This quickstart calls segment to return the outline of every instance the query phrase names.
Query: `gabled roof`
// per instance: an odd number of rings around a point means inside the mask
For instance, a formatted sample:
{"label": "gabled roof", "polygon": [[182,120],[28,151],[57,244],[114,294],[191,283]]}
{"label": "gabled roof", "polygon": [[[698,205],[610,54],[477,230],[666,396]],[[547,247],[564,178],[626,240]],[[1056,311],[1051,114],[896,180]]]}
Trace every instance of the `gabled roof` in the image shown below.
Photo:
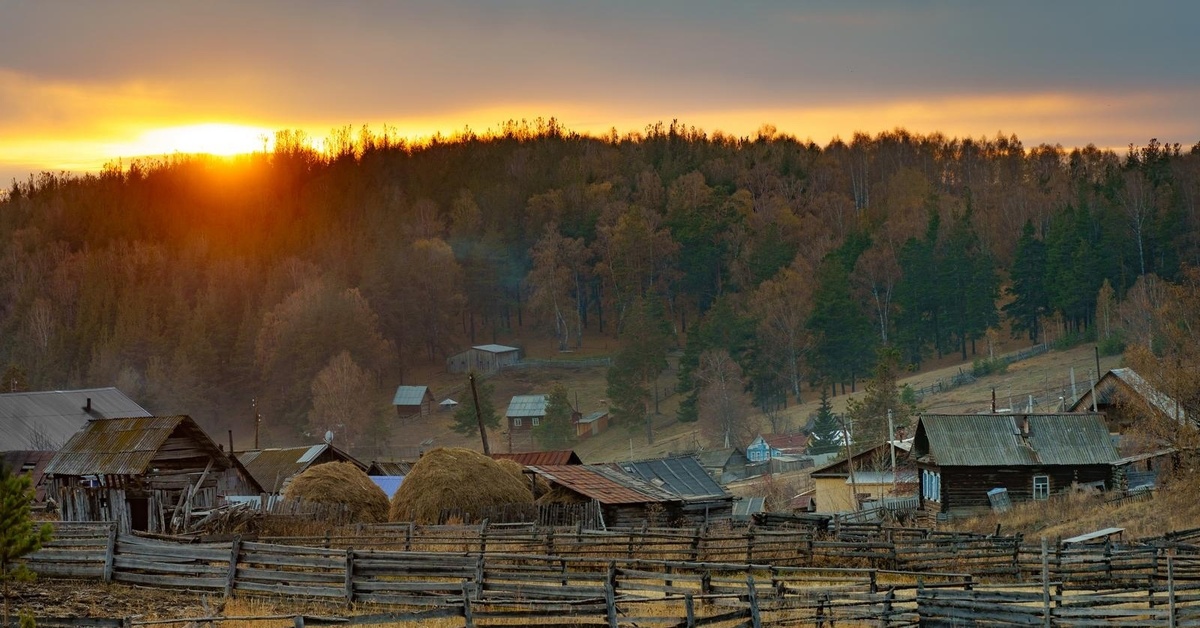
{"label": "gabled roof", "polygon": [[[1096,383],[1095,394],[1098,405],[1114,405],[1121,390],[1129,391],[1140,397],[1153,409],[1159,412],[1166,418],[1182,422],[1188,419],[1185,411],[1175,399],[1160,391],[1130,368],[1117,368],[1109,371]],[[1092,407],[1092,389],[1088,389],[1070,409],[1073,412],[1088,412]]]}
{"label": "gabled roof", "polygon": [[[723,468],[728,465],[730,460],[741,453],[739,449],[735,448],[724,448],[698,452],[694,455],[703,467],[718,468]],[[743,454],[741,462],[745,462]]]}
{"label": "gabled roof", "polygon": [[923,415],[919,420],[912,453],[919,461],[944,466],[1025,466],[1110,464],[1119,458],[1101,415],[1088,413],[1064,413],[1033,415],[994,414],[970,415]]}
{"label": "gabled roof", "polygon": [[393,399],[393,405],[400,406],[419,406],[425,401],[427,396],[432,401],[432,394],[427,386],[407,386],[401,385],[397,389]]}
{"label": "gabled roof", "polygon": [[368,466],[327,442],[316,445],[255,450],[238,453],[237,457],[247,470],[264,489],[273,492],[281,490],[289,479],[302,472],[312,465],[324,462],[337,461],[351,462],[365,471]]}
{"label": "gabled roof", "polygon": [[150,417],[149,412],[114,387],[62,391],[43,391],[0,394],[0,450],[57,450],[93,418]]}
{"label": "gabled roof", "polygon": [[201,455],[206,455],[213,460],[215,469],[228,469],[233,463],[189,416],[179,416],[102,419],[91,420],[84,429],[75,434],[53,457],[45,470],[45,474],[71,476],[94,475],[140,475],[148,472],[150,464],[166,441],[176,433],[192,441]]}
{"label": "gabled roof", "polygon": [[504,353],[516,351],[520,349],[514,347],[496,344],[485,344],[483,345],[478,345],[471,347],[474,349],[491,353]]}
{"label": "gabled roof", "polygon": [[685,456],[653,460],[613,463],[617,468],[642,480],[668,491],[685,499],[710,498],[725,498],[730,496],[728,492],[710,476],[696,458],[691,456]]}
{"label": "gabled roof", "polygon": [[621,472],[595,465],[537,465],[528,467],[551,484],[560,486],[606,505],[634,504],[679,501],[676,497],[659,490]]}
{"label": "gabled roof", "polygon": [[499,460],[504,459],[512,460],[526,466],[541,465],[549,466],[566,465],[582,465],[582,461],[573,450],[557,450],[559,451],[504,453],[491,453],[491,458]]}
{"label": "gabled roof", "polygon": [[802,452],[807,448],[810,437],[806,434],[773,434],[771,435],[762,435],[761,437],[767,445],[773,449],[783,452],[796,451]]}
{"label": "gabled roof", "polygon": [[542,394],[537,395],[517,395],[512,397],[506,413],[506,417],[515,418],[538,417],[545,416],[548,402],[548,395]]}
{"label": "gabled roof", "polygon": [[[813,469],[810,474],[811,477],[840,477],[849,475],[849,469],[845,458],[841,457]],[[865,447],[853,452],[852,456],[856,463],[856,468],[864,459],[869,461],[873,458],[886,455],[890,459],[890,454],[887,441],[871,447]],[[898,463],[912,447],[913,438],[890,441],[896,450]],[[843,451],[838,451],[827,455],[837,456]]]}
{"label": "gabled roof", "polygon": [[578,420],[578,423],[585,424],[590,424],[608,415],[609,411],[607,409],[603,409],[592,412]]}

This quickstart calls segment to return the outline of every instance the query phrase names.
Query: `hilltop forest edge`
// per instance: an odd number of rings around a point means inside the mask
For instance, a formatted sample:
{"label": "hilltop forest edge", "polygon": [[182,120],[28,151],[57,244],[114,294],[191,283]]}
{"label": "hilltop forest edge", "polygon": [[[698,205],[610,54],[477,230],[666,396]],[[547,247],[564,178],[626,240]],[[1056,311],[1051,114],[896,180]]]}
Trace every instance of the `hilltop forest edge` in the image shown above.
{"label": "hilltop forest edge", "polygon": [[1187,149],[1153,140],[1125,151],[1040,145],[1027,150],[1016,136],[970,139],[892,131],[819,145],[764,128],[754,137],[736,138],[675,123],[650,125],[641,133],[595,137],[570,132],[552,119],[503,123],[499,131],[406,143],[385,130],[336,128],[319,152],[301,131],[277,132],[273,150],[229,159],[184,155],[109,166],[97,175],[42,174],[13,184],[0,201],[0,365],[7,365],[4,389],[47,389],[115,385],[157,414],[189,413],[210,430],[247,427],[250,398],[277,440],[291,442],[336,425],[342,444],[362,448],[387,440],[391,390],[415,369],[433,367],[464,348],[530,328],[553,336],[560,351],[581,350],[590,337],[616,339],[608,382],[613,418],[635,432],[647,425],[649,383],[665,368],[668,351],[680,350],[679,421],[718,421],[731,397],[746,396],[765,413],[804,396],[842,394],[869,378],[879,361],[914,369],[931,356],[956,355],[986,363],[1000,329],[1039,343],[1050,329],[1060,342],[1094,340],[1108,354],[1138,345],[1147,377],[1194,412],[1200,409],[1196,382],[1177,382],[1181,364],[1195,364],[1196,274],[1200,261],[1200,143]]}

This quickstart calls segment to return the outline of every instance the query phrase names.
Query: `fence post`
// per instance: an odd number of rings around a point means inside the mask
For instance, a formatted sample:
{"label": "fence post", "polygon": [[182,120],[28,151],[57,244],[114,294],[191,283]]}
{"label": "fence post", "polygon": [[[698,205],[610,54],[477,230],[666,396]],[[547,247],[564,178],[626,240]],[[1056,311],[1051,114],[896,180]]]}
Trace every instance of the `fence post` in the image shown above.
{"label": "fence post", "polygon": [[754,551],[755,535],[754,525],[752,523],[747,529],[747,534],[746,541],[747,539],[746,560],[747,564],[752,564]]}
{"label": "fence post", "polygon": [[480,539],[479,544],[481,555],[486,553],[486,545],[487,543],[486,538],[489,519],[485,518],[480,523],[479,537]]}
{"label": "fence post", "polygon": [[695,628],[695,623],[694,600],[692,594],[687,593],[684,598],[686,625],[687,628]]}
{"label": "fence post", "polygon": [[551,526],[547,529],[546,538],[546,554],[549,556],[555,556],[555,540],[554,536],[555,532],[555,528]]}
{"label": "fence post", "polygon": [[1043,591],[1043,626],[1046,628],[1051,628],[1051,612],[1050,599],[1049,576],[1049,559],[1047,538],[1043,536],[1041,539],[1041,575]]}
{"label": "fence post", "polygon": [[1168,627],[1173,628],[1177,625],[1176,606],[1176,601],[1173,558],[1174,551],[1170,550],[1167,555],[1167,589],[1168,597]]}
{"label": "fence post", "polygon": [[[608,581],[605,585],[605,595],[607,618],[609,628],[619,628],[618,624],[617,615],[615,604],[615,592],[612,582]],[[612,568],[610,562],[610,575]]]}
{"label": "fence post", "polygon": [[344,589],[346,602],[348,605],[353,603],[354,595],[354,584],[353,580],[354,564],[354,552],[353,548],[347,548],[345,555],[345,572]]}
{"label": "fence post", "polygon": [[482,553],[478,558],[476,566],[476,572],[475,576],[476,580],[476,598],[483,598],[484,586],[486,577],[485,566],[485,557]]}
{"label": "fence post", "polygon": [[470,588],[467,581],[464,578],[463,582],[462,597],[464,624],[466,628],[474,628],[474,624],[472,606],[470,596]]}
{"label": "fence post", "polygon": [[105,560],[103,568],[103,580],[106,584],[112,581],[113,576],[115,553],[115,546],[117,535],[117,523],[110,523],[108,527]]}
{"label": "fence post", "polygon": [[414,522],[408,522],[405,531],[405,551],[412,551],[412,543],[414,531]]}
{"label": "fence post", "polygon": [[759,610],[755,583],[752,574],[747,574],[748,600],[750,609],[751,622],[753,628],[762,628]]}
{"label": "fence post", "polygon": [[229,567],[224,592],[224,598],[230,598],[233,594],[236,576],[237,565],[240,553],[240,548],[242,541],[241,535],[236,535],[231,542],[231,550],[229,562]]}

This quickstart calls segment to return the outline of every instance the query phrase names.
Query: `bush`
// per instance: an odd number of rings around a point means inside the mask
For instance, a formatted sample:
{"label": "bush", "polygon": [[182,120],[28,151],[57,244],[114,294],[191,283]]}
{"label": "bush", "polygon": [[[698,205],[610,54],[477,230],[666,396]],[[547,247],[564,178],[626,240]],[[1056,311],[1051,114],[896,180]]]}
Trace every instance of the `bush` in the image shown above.
{"label": "bush", "polygon": [[1097,347],[1101,356],[1111,356],[1123,354],[1126,344],[1123,332],[1115,332],[1097,342]]}
{"label": "bush", "polygon": [[1008,362],[1001,358],[994,358],[988,359],[978,358],[973,361],[972,374],[977,378],[995,374],[1002,374],[1007,372]]}

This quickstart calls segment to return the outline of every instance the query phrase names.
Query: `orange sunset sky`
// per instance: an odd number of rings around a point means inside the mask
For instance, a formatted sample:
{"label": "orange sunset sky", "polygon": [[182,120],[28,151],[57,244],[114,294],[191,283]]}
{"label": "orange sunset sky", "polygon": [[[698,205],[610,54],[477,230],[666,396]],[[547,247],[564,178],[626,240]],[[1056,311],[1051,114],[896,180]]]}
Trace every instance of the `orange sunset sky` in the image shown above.
{"label": "orange sunset sky", "polygon": [[172,2],[119,0],[104,2],[0,0],[0,185],[44,170],[89,172],[112,160],[186,152],[232,153],[259,150],[276,129],[299,129],[318,139],[342,125],[389,127],[410,138],[494,129],[504,120],[555,116],[569,130],[587,133],[628,132],[673,119],[709,131],[748,136],[764,125],[823,145],[834,137],[892,129],[974,136],[1016,133],[1028,147],[1044,142],[1071,147],[1091,144],[1118,149],[1155,138],[1189,147],[1200,140],[1200,3],[1083,1],[1045,2],[732,2],[699,0],[581,1],[576,0],[347,2],[305,0]]}

